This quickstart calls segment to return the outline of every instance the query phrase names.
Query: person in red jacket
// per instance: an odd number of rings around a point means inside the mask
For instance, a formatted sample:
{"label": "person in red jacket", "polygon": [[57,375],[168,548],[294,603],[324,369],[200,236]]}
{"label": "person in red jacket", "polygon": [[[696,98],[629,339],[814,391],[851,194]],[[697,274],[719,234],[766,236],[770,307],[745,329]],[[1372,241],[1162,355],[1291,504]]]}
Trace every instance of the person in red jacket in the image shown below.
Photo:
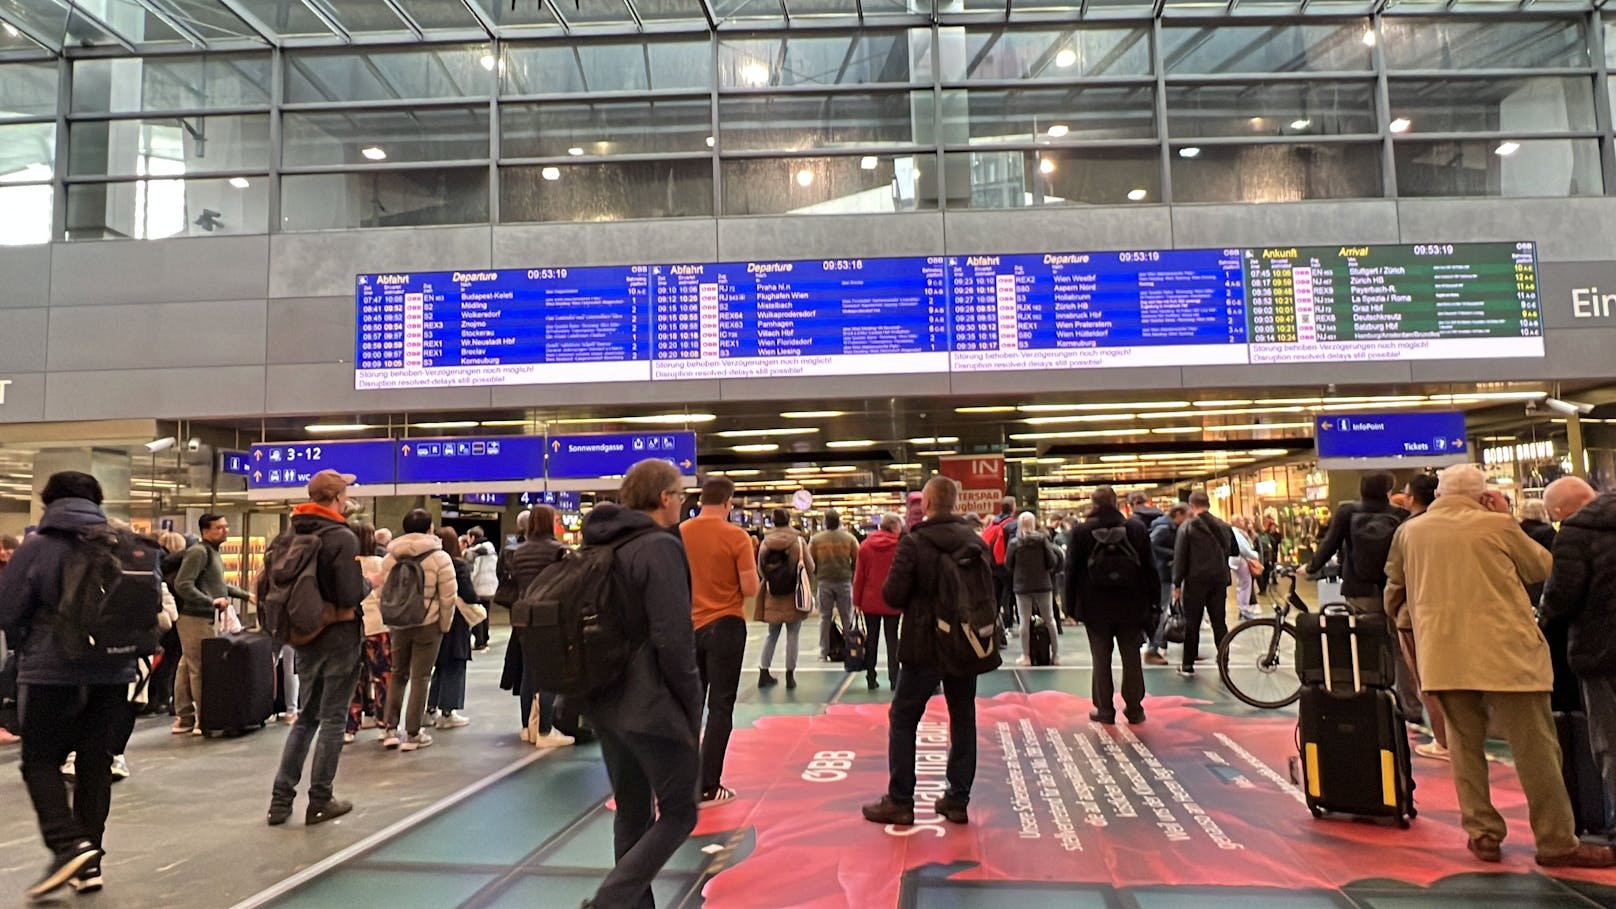
{"label": "person in red jacket", "polygon": [[897,648],[900,612],[888,606],[882,595],[882,588],[893,564],[905,518],[895,513],[882,515],[878,531],[872,534],[860,545],[856,564],[853,591],[854,606],[865,615],[867,630],[867,680],[870,691],[878,688],[876,660],[880,642],[884,635],[887,650],[889,687],[895,689],[898,669]]}

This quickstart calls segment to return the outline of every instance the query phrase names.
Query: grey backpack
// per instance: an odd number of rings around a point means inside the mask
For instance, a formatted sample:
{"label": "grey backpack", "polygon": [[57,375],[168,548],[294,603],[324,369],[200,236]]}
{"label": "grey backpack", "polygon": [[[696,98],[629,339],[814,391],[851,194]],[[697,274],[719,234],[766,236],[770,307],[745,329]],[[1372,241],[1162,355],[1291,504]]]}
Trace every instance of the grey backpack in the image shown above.
{"label": "grey backpack", "polygon": [[422,564],[429,554],[415,556],[398,556],[382,586],[379,600],[382,620],[387,627],[400,628],[417,627],[427,622],[427,599],[425,593],[426,575]]}

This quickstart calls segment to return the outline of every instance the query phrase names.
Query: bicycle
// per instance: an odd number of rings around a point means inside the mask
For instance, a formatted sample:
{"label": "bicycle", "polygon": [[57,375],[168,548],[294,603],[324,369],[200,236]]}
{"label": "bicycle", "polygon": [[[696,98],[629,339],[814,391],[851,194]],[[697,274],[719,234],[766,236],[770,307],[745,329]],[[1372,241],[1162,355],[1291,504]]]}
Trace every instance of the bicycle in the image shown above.
{"label": "bicycle", "polygon": [[[1268,589],[1268,600],[1274,614],[1244,620],[1230,630],[1218,650],[1217,659],[1218,670],[1224,684],[1237,699],[1253,707],[1275,709],[1292,704],[1300,698],[1302,685],[1296,666],[1297,637],[1294,627],[1288,620],[1293,611],[1309,612],[1309,608],[1296,591],[1298,568],[1290,566],[1277,568]],[[1289,590],[1281,597],[1279,583],[1287,578],[1290,582]]]}

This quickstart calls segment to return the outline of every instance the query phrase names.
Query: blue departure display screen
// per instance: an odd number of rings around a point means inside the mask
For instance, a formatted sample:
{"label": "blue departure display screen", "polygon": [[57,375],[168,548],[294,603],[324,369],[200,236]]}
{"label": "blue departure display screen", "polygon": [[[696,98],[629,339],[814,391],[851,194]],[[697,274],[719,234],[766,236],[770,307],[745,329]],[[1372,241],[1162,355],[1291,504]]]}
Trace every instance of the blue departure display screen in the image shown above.
{"label": "blue departure display screen", "polygon": [[464,483],[513,481],[539,478],[544,476],[546,439],[535,436],[509,437],[465,437],[434,439],[410,439],[397,441],[397,482],[401,484],[420,483]]}
{"label": "blue departure display screen", "polygon": [[1347,414],[1316,417],[1315,437],[1320,458],[1365,458],[1463,456],[1467,450],[1464,413],[1460,412],[1433,412],[1352,415]]}
{"label": "blue departure display screen", "polygon": [[360,275],[357,280],[356,388],[363,389],[1124,367],[1543,356],[1534,243],[1521,242],[1275,249],[1146,250],[1000,255],[628,265]]}
{"label": "blue departure display screen", "polygon": [[391,440],[366,440],[362,441],[310,442],[252,445],[250,450],[251,472],[247,475],[250,489],[288,489],[306,486],[311,477],[320,470],[331,469],[356,476],[356,485],[391,484],[395,482],[394,444]]}

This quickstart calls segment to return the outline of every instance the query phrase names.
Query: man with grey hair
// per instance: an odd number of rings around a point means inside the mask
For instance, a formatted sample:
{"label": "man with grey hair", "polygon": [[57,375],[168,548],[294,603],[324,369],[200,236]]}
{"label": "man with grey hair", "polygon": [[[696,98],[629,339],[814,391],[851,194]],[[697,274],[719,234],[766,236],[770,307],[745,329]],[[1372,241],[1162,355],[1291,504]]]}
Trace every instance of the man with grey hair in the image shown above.
{"label": "man with grey hair", "polygon": [[[1579,681],[1590,739],[1600,768],[1607,808],[1616,804],[1616,493],[1599,494],[1581,478],[1567,477],[1552,482],[1545,491],[1544,503],[1549,516],[1563,522],[1553,545],[1554,566],[1542,595],[1541,620],[1546,630],[1559,625],[1564,635],[1568,665]],[[1607,829],[1611,824],[1609,816],[1600,819]]]}
{"label": "man with grey hair", "polygon": [[1552,671],[1547,645],[1536,624],[1525,586],[1548,578],[1553,559],[1506,513],[1498,513],[1481,469],[1469,464],[1448,468],[1440,475],[1437,500],[1420,519],[1399,527],[1387,565],[1386,606],[1394,611],[1406,601],[1414,601],[1413,630],[1423,688],[1437,697],[1446,718],[1452,772],[1470,852],[1482,862],[1500,862],[1507,825],[1490,800],[1486,742],[1490,718],[1508,741],[1529,807],[1538,865],[1549,867],[1608,867],[1616,863],[1611,847],[1579,843],[1570,799],[1561,775],[1561,755],[1550,705]]}

